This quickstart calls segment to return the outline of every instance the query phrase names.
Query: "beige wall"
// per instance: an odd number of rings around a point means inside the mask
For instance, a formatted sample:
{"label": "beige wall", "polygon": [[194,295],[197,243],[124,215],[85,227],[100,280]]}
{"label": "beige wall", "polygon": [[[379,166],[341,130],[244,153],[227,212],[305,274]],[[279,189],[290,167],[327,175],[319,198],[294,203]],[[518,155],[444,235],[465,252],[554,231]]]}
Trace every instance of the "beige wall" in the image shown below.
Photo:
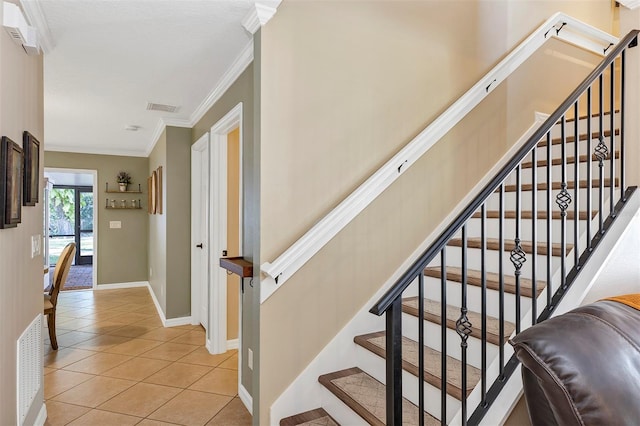
{"label": "beige wall", "polygon": [[[259,251],[259,177],[259,147],[255,141],[254,128],[255,113],[254,106],[254,79],[255,65],[259,57],[259,43],[254,43],[254,60],[225,93],[195,125],[192,132],[191,139],[193,144],[232,109],[242,102],[243,111],[242,136],[242,185],[241,193],[243,209],[242,217],[243,222],[242,249],[243,257],[251,261],[255,261],[254,272],[254,282],[257,282]],[[259,293],[251,285],[245,285],[245,291],[242,295],[242,338],[241,347],[243,364],[241,367],[242,385],[253,398],[254,408],[260,403],[257,395],[253,395],[253,388],[258,378],[248,366],[248,350],[253,350],[256,361],[258,355],[257,332],[257,324],[259,313]],[[254,362],[254,368],[258,368],[257,361]]]}
{"label": "beige wall", "polygon": [[[45,167],[96,170],[98,175],[96,193],[97,221],[94,225],[98,232],[97,255],[93,262],[97,269],[97,285],[131,282],[147,281],[148,217],[146,213],[147,199],[146,183],[148,164],[148,158],[122,156],[70,153],[64,152],[46,151],[44,157]],[[111,190],[117,190],[116,176],[121,171],[128,171],[132,178],[130,189],[136,189],[140,183],[143,194],[128,194],[121,197],[116,194],[105,193],[106,182]],[[142,201],[143,210],[111,210],[105,208],[106,199],[138,199]],[[110,229],[109,221],[121,221],[121,229]]]}
{"label": "beige wall", "polygon": [[[166,315],[166,280],[167,256],[166,214],[150,214],[149,219],[148,243],[149,249],[148,256],[149,278],[150,285],[161,307]],[[159,138],[149,157],[149,164],[147,172],[148,177],[156,169],[161,165],[163,168],[163,180],[165,179],[167,163],[166,147],[167,143],[166,128]],[[163,200],[166,206],[166,185],[163,181]]]}
{"label": "beige wall", "polygon": [[149,224],[149,266],[152,273],[149,278],[150,284],[162,308],[167,319],[178,318],[190,316],[191,309],[190,282],[190,210],[191,206],[190,191],[191,178],[190,163],[191,129],[168,126],[158,140],[149,158],[148,171],[149,175],[161,165],[163,169],[163,214],[150,215]]}
{"label": "beige wall", "polygon": [[[610,31],[612,26],[610,1],[576,2],[461,2],[441,1],[419,2],[333,1],[284,2],[261,34],[261,178],[261,262],[272,261],[479,79],[519,41],[558,9]],[[269,406],[291,382],[438,225],[523,131],[533,123],[533,110],[559,103],[571,89],[565,85],[578,81],[589,70],[571,66],[570,78],[559,77],[543,67],[561,60],[542,52],[489,98],[386,191],[260,307],[260,424],[269,422]],[[526,100],[538,92],[535,77],[561,90],[539,93],[541,100]],[[528,93],[518,89],[523,81],[532,86]],[[553,45],[547,49],[564,51],[564,47]],[[589,54],[579,58],[593,61]]]}
{"label": "beige wall", "polygon": [[[16,343],[19,336],[42,311],[42,270],[44,261],[41,255],[31,259],[31,236],[43,235],[43,210],[41,185],[40,202],[34,207],[22,206],[22,221],[16,228],[0,229],[0,287],[2,294],[0,301],[0,392],[0,424],[17,424],[16,413]],[[22,48],[13,43],[6,31],[0,31],[0,123],[1,135],[7,136],[22,147],[22,133],[26,130],[33,134],[41,143],[41,159],[44,149],[43,104],[43,63],[42,56],[27,56]],[[24,424],[33,424],[43,404],[43,390],[36,397]],[[41,160],[40,178],[42,178],[42,164]],[[2,9],[0,9],[0,22],[2,19]]]}

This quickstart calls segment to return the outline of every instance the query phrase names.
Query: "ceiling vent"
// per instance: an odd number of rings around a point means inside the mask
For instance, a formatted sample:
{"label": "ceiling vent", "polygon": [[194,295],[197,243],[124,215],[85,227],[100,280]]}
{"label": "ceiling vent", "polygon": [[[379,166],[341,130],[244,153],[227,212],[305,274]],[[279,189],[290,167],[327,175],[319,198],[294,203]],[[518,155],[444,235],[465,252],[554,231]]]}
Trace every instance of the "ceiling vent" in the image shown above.
{"label": "ceiling vent", "polygon": [[152,111],[159,111],[172,113],[176,113],[179,109],[179,107],[177,106],[162,104],[148,102],[147,105],[146,109]]}

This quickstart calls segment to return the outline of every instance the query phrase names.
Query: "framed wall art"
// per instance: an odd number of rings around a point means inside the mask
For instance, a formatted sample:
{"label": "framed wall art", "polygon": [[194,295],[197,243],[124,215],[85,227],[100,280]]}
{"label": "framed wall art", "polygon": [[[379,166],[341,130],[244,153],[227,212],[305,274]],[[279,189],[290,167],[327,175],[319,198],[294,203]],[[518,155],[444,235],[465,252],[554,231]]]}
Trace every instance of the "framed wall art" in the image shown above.
{"label": "framed wall art", "polygon": [[7,228],[16,227],[21,221],[22,194],[24,161],[22,148],[8,137],[3,136],[0,141],[0,228]]}
{"label": "framed wall art", "polygon": [[157,194],[156,195],[156,213],[161,214],[163,213],[163,195],[162,197],[163,189],[163,170],[162,166],[157,167],[156,175],[157,181],[156,190]]}
{"label": "framed wall art", "polygon": [[39,193],[40,143],[33,135],[26,131],[23,134],[24,175],[23,182],[23,205],[28,206],[34,206],[38,203]]}

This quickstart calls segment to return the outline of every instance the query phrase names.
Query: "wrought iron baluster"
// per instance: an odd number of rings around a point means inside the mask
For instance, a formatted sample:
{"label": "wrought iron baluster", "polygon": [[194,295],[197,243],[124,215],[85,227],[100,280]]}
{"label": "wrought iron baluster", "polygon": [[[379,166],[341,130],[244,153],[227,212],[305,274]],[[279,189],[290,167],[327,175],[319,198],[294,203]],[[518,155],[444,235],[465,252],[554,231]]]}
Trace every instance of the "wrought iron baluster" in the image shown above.
{"label": "wrought iron baluster", "polygon": [[620,97],[620,178],[621,200],[626,202],[625,179],[625,158],[624,154],[625,150],[625,100],[626,74],[626,49],[621,52],[621,71],[620,84],[621,88]]}
{"label": "wrought iron baluster", "polygon": [[[580,213],[579,198],[580,185],[579,174],[579,133],[579,102],[577,99],[574,105],[574,133],[575,137],[574,150],[574,199],[573,201],[574,205],[574,236],[573,240],[574,246],[573,248],[574,252],[574,266],[578,269],[580,269],[579,259],[580,257],[579,244],[579,223],[580,225],[579,217]],[[587,139],[591,138],[591,134],[587,134]],[[590,186],[588,182],[586,186]]]}
{"label": "wrought iron baluster", "polygon": [[515,216],[516,222],[516,226],[515,245],[510,254],[510,259],[515,269],[515,289],[516,333],[519,333],[521,329],[521,294],[520,281],[521,269],[526,260],[526,255],[522,248],[520,236],[521,236],[521,166],[519,165],[515,168],[516,174],[516,212]]}
{"label": "wrought iron baluster", "polygon": [[481,211],[481,325],[482,329],[481,334],[481,404],[486,404],[487,384],[487,310],[487,301],[486,262],[486,204],[482,204]]}
{"label": "wrought iron baluster", "polygon": [[604,161],[607,157],[608,153],[608,149],[605,143],[604,136],[604,126],[603,117],[604,113],[603,80],[603,75],[602,72],[599,76],[599,142],[595,149],[595,154],[599,161],[599,233],[604,234],[604,186],[603,188],[604,180]]}
{"label": "wrought iron baluster", "polygon": [[610,198],[609,202],[610,206],[610,213],[611,217],[616,217],[615,204],[615,192],[616,188],[615,181],[615,121],[614,123],[615,115],[614,113],[615,109],[615,61],[610,64],[610,140]]}
{"label": "wrought iron baluster", "polygon": [[441,322],[441,419],[441,425],[446,425],[447,400],[447,338],[446,310],[447,296],[447,278],[446,245],[441,250],[441,318],[443,319]]}
{"label": "wrought iron baluster", "polygon": [[547,299],[547,308],[549,309],[552,305],[552,295],[553,297],[552,284],[552,218],[553,214],[552,193],[552,144],[551,131],[546,133],[547,151],[547,175],[546,173],[547,189],[546,193],[547,199],[547,259],[546,257],[547,263],[547,279],[546,283]]}
{"label": "wrought iron baluster", "polygon": [[468,345],[467,340],[472,331],[471,327],[472,325],[467,316],[467,234],[466,223],[462,227],[462,283],[460,316],[456,322],[456,331],[461,339],[461,403],[462,425],[467,425],[467,349]]}
{"label": "wrought iron baluster", "polygon": [[532,325],[535,325],[537,318],[537,279],[536,275],[537,261],[537,184],[537,144],[531,152],[531,159],[534,166],[532,169],[532,195],[531,199],[532,205],[532,218],[531,227],[532,235],[531,239],[532,243],[532,270],[531,274],[532,286]]}
{"label": "wrought iron baluster", "polygon": [[[386,408],[387,406],[386,421],[387,425],[402,426],[402,322],[402,298],[399,297],[394,300],[389,308],[386,312],[386,353],[388,358],[386,368]],[[423,321],[424,317],[424,313],[419,311],[419,321]]]}
{"label": "wrought iron baluster", "polygon": [[[504,248],[504,200],[505,192],[504,183],[501,183],[499,189],[499,233],[498,262],[499,296],[499,341],[504,342],[504,272],[503,258]],[[504,379],[504,349],[503,345],[499,345],[499,378]]]}
{"label": "wrought iron baluster", "polygon": [[[424,321],[419,321],[418,326],[418,396],[419,418],[418,422],[419,426],[424,426],[424,357]],[[421,272],[418,277],[418,311],[424,313],[424,272]],[[442,392],[446,393],[446,388],[443,388]],[[445,318],[443,318],[442,322],[446,322]]]}
{"label": "wrought iron baluster", "polygon": [[556,197],[556,202],[561,211],[561,253],[560,257],[561,263],[561,287],[566,289],[566,222],[567,210],[571,202],[571,197],[567,189],[566,160],[566,118],[564,114],[561,119],[561,176],[562,174],[561,190]]}
{"label": "wrought iron baluster", "polygon": [[586,239],[587,249],[592,252],[592,239],[591,235],[592,231],[592,155],[592,109],[592,90],[590,85],[587,91],[587,134],[589,135],[587,138],[587,150],[586,148],[587,156],[587,178],[586,176],[587,184],[587,214]]}

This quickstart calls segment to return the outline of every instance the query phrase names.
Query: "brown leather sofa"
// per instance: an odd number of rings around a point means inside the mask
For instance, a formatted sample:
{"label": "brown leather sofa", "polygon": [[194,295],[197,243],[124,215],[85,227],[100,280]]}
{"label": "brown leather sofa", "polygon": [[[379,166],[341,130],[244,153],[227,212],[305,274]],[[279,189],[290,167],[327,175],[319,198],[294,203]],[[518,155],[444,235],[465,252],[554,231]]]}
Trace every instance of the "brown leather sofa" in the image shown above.
{"label": "brown leather sofa", "polygon": [[522,366],[525,399],[532,425],[640,425],[640,311],[621,303],[610,301],[599,301],[538,324],[522,332],[510,341]]}

